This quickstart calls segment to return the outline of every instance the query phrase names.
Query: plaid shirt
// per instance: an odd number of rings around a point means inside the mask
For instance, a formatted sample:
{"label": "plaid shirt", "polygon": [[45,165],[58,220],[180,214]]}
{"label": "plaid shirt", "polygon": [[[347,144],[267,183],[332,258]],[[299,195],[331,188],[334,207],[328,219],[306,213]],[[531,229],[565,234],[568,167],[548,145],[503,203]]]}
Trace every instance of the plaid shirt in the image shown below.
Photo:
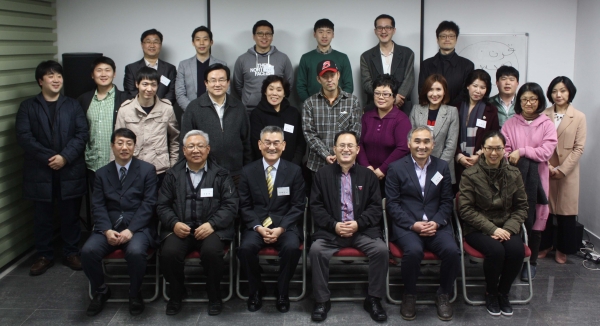
{"label": "plaid shirt", "polygon": [[331,106],[329,100],[323,95],[322,91],[311,96],[303,104],[302,122],[303,132],[306,140],[309,146],[309,151],[307,167],[312,171],[316,172],[321,167],[327,164],[326,157],[334,154],[332,149],[334,144],[334,140],[335,134],[341,131],[354,131],[360,140],[362,111],[357,97],[338,88],[339,94]]}
{"label": "plaid shirt", "polygon": [[86,145],[85,152],[85,161],[88,169],[95,171],[109,163],[111,151],[110,140],[114,126],[113,121],[115,98],[115,86],[113,86],[104,99],[99,100],[97,96],[97,89],[87,112],[87,117],[89,128],[89,140]]}

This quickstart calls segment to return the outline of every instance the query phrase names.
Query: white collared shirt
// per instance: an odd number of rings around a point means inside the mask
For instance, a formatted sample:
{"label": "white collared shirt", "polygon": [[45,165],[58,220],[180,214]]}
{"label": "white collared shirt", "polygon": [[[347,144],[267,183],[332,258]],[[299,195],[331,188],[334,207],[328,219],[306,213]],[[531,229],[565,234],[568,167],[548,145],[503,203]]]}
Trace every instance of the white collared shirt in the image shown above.
{"label": "white collared shirt", "polygon": [[155,65],[153,67],[144,57],[144,61],[146,65],[146,66],[154,69],[157,70],[158,66],[158,60],[157,60]]}
{"label": "white collared shirt", "polygon": [[[411,158],[413,161],[416,174],[419,181],[419,182],[421,189],[423,198],[424,196],[424,191],[426,183],[427,173],[427,169],[431,162],[431,157],[427,157],[429,158],[422,169],[411,154]],[[425,213],[423,215],[423,221],[428,221],[428,219]]]}
{"label": "white collared shirt", "polygon": [[516,94],[510,102],[508,106],[505,103],[500,96],[499,98],[498,98],[501,105],[505,112],[508,114],[509,111],[511,106],[513,106],[516,98]]}
{"label": "white collared shirt", "polygon": [[208,94],[209,97],[218,115],[220,120],[221,127],[223,130],[223,119],[226,102],[226,96],[225,99],[221,105],[214,101],[214,99]]}
{"label": "white collared shirt", "polygon": [[[276,163],[273,164],[273,168],[270,173],[273,184],[275,184],[276,172],[278,168],[280,161],[280,159],[278,159]],[[266,174],[267,168],[270,166],[263,157],[262,162],[263,160],[263,165],[265,173],[265,181],[267,176]]]}
{"label": "white collared shirt", "polygon": [[386,74],[391,74],[391,66],[393,58],[393,51],[391,51],[389,55],[386,56],[380,49],[383,69],[383,73]]}

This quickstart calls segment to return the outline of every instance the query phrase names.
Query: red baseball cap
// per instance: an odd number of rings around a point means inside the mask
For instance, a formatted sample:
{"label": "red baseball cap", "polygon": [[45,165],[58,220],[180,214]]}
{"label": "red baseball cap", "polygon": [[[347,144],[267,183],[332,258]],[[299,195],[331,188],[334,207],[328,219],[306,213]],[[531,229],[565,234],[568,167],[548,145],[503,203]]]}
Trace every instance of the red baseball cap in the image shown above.
{"label": "red baseball cap", "polygon": [[334,72],[334,73],[339,71],[336,64],[333,60],[324,60],[320,62],[319,62],[317,66],[317,75],[321,77],[324,73],[329,71]]}

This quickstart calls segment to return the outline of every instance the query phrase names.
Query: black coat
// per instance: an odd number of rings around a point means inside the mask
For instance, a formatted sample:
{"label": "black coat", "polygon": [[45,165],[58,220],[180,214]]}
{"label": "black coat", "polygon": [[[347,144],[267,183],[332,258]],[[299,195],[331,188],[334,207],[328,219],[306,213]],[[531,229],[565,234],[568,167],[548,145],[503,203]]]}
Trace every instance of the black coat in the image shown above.
{"label": "black coat", "polygon": [[[61,199],[64,200],[82,197],[86,192],[86,167],[84,157],[85,145],[88,139],[88,127],[84,112],[76,100],[60,95],[56,107],[55,120],[52,125],[49,115],[49,110],[41,93],[36,96],[22,102],[17,113],[15,126],[18,144],[24,149],[23,184],[23,198],[28,200],[48,202],[52,201],[52,180],[54,172],[48,165],[48,159],[59,153],[68,162],[57,172],[60,177]],[[58,151],[52,148],[61,148]]]}
{"label": "black coat", "polygon": [[450,67],[444,72],[442,58],[439,50],[436,55],[423,61],[420,67],[418,90],[420,92],[425,79],[432,74],[440,74],[444,76],[447,82],[447,86],[450,99],[449,105],[453,105],[458,100],[460,100],[460,94],[463,92],[464,84],[469,73],[474,70],[474,64],[468,59],[460,56],[454,52],[450,55]]}
{"label": "black coat", "polygon": [[[122,103],[129,99],[127,92],[120,91],[114,84],[115,88],[113,114],[113,129],[114,131],[114,126],[116,122],[117,113]],[[84,93],[77,98],[77,100],[81,106],[87,118],[87,112],[95,94],[96,90],[93,90],[88,92]]]}
{"label": "black coat", "polygon": [[[177,74],[176,67],[173,65],[158,58],[158,67],[157,71],[161,77],[164,76],[170,80],[170,81],[167,87],[160,79],[158,85],[158,89],[156,95],[161,99],[167,99],[172,103],[176,103],[175,94],[175,83]],[[135,85],[136,75],[140,68],[147,66],[143,58],[142,59],[126,66],[123,84],[125,92],[128,94],[128,98],[133,98],[138,94],[138,90]]]}

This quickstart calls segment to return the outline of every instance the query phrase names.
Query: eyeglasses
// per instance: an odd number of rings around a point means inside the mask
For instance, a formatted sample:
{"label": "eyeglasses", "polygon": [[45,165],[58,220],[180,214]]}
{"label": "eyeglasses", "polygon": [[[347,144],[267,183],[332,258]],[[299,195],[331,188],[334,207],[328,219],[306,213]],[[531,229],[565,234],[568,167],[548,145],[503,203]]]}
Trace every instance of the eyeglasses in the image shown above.
{"label": "eyeglasses", "polygon": [[538,98],[524,99],[522,98],[521,100],[520,98],[521,104],[527,104],[527,102],[531,103],[532,105],[537,103],[538,102]]}
{"label": "eyeglasses", "polygon": [[347,148],[351,150],[357,147],[357,145],[353,144],[340,144],[335,146],[339,148],[340,149],[342,149]]}
{"label": "eyeglasses", "polygon": [[257,35],[257,36],[263,38],[261,37],[265,37],[269,38],[273,37],[273,33],[267,32],[258,32],[254,34]]}
{"label": "eyeglasses", "polygon": [[384,30],[388,32],[394,29],[394,28],[395,27],[387,25],[389,26],[377,26],[376,29],[378,32],[382,32]]}
{"label": "eyeglasses", "polygon": [[283,143],[279,141],[269,142],[271,141],[263,142],[261,139],[261,143],[267,147],[268,148],[270,148],[272,146],[276,148],[280,147],[282,144]]}
{"label": "eyeglasses", "polygon": [[130,147],[134,147],[135,145],[135,143],[131,142],[118,142],[113,144],[117,145],[115,146],[121,147],[125,147],[123,146]]}
{"label": "eyeglasses", "polygon": [[149,45],[159,45],[162,43],[159,41],[151,41],[147,40],[142,42],[144,43],[142,44]]}
{"label": "eyeglasses", "polygon": [[221,79],[216,80],[218,79],[210,79],[209,78],[208,83],[214,85],[218,83],[219,84],[225,84],[227,81],[227,79],[223,78],[219,78]]}
{"label": "eyeglasses", "polygon": [[392,97],[394,95],[391,93],[386,93],[374,92],[374,97],[379,98],[377,97],[382,97],[387,99],[388,98]]}
{"label": "eyeglasses", "polygon": [[190,151],[193,151],[194,149],[203,150],[209,147],[207,146],[209,145],[201,144],[189,144],[185,146],[186,149]]}
{"label": "eyeglasses", "polygon": [[495,152],[499,153],[503,151],[504,149],[504,147],[483,147],[486,152],[491,153]]}
{"label": "eyeglasses", "polygon": [[453,40],[457,38],[456,34],[441,34],[437,37],[440,39],[444,39]]}

